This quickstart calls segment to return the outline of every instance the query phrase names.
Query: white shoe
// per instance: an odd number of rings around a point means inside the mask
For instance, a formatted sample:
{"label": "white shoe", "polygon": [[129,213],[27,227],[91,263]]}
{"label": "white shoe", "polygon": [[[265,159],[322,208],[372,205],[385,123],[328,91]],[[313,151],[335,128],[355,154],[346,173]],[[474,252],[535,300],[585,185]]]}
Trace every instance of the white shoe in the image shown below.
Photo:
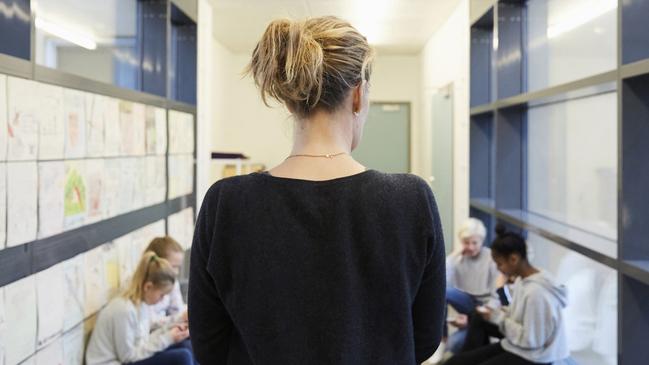
{"label": "white shoe", "polygon": [[422,363],[422,365],[435,365],[441,363],[444,357],[446,344],[443,341],[439,346],[434,354],[427,360]]}

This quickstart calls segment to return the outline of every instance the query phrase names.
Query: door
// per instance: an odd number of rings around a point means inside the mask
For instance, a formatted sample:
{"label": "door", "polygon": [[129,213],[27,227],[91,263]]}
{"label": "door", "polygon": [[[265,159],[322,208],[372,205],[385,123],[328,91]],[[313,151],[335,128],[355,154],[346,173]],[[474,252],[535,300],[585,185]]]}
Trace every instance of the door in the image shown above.
{"label": "door", "polygon": [[361,143],[352,154],[355,159],[369,168],[390,173],[405,173],[410,172],[410,103],[393,103],[373,102],[371,104]]}
{"label": "door", "polygon": [[430,178],[431,186],[435,195],[443,227],[443,231],[446,244],[446,250],[447,254],[452,250],[455,237],[453,230],[453,117],[453,89],[452,84],[438,90],[433,94],[432,101],[432,149],[433,153],[432,164],[432,175]]}

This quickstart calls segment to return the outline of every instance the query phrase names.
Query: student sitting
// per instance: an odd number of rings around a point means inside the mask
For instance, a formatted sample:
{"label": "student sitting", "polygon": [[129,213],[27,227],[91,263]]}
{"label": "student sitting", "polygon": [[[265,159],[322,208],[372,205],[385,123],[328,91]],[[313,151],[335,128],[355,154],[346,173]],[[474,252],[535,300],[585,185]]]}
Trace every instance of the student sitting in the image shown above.
{"label": "student sitting", "polygon": [[189,337],[187,325],[175,325],[163,326],[151,332],[150,310],[147,306],[158,303],[164,296],[171,292],[176,279],[176,273],[169,263],[152,252],[146,252],[139,263],[128,288],[121,296],[115,298],[100,312],[86,352],[86,365],[115,365],[122,364],[145,365],[196,365],[192,352],[181,343]]}
{"label": "student sitting", "polygon": [[476,306],[486,303],[493,294],[499,274],[495,264],[492,259],[490,249],[482,246],[487,232],[481,220],[470,218],[462,224],[458,234],[461,244],[461,250],[448,255],[446,263],[447,277],[447,289],[446,294],[448,303],[459,315],[455,318],[448,321],[459,329],[448,341],[447,350],[453,353],[458,353],[464,342],[468,320],[468,315],[473,312]]}
{"label": "student sitting", "polygon": [[[532,266],[527,259],[526,241],[517,233],[508,233],[502,225],[496,229],[498,235],[491,247],[493,257],[499,270],[508,277],[517,277],[512,287],[513,295],[511,305],[497,309],[482,306],[477,308],[476,313],[472,318],[462,353],[450,359],[446,365],[510,365],[551,364],[556,361],[563,360],[569,356],[562,314],[562,310],[567,304],[565,287],[556,285],[550,276]],[[489,336],[503,338],[499,343],[490,344]]]}
{"label": "student sitting", "polygon": [[[180,284],[177,279],[170,294],[164,296],[158,303],[151,306],[153,327],[155,328],[170,323],[183,323],[187,322],[187,310],[181,293]],[[178,278],[184,259],[184,251],[181,245],[169,235],[162,237],[157,237],[152,240],[146,248],[145,252],[149,251],[153,252],[159,257],[166,259],[169,263]]]}

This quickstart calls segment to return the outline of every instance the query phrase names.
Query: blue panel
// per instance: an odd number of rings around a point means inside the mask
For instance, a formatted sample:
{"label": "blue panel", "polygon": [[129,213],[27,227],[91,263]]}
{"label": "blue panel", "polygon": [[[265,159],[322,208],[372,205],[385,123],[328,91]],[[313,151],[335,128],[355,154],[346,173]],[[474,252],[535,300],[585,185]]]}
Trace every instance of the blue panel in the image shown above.
{"label": "blue panel", "polygon": [[31,43],[31,25],[30,0],[0,0],[0,9],[6,9],[6,11],[0,11],[0,53],[2,53],[29,60],[31,51],[30,45]]}
{"label": "blue panel", "polygon": [[622,121],[622,198],[621,205],[619,210],[624,213],[624,217],[622,237],[623,241],[621,259],[649,260],[649,245],[646,240],[649,235],[649,196],[646,191],[649,184],[649,170],[647,166],[647,156],[649,156],[649,107],[649,76],[644,76],[625,81],[623,88]]}
{"label": "blue panel", "polygon": [[486,104],[492,101],[491,89],[492,85],[492,65],[491,65],[493,34],[493,10],[491,10],[481,18],[471,29],[470,70],[470,80],[471,86],[470,105],[474,106]]}
{"label": "blue panel", "polygon": [[629,63],[649,58],[649,41],[647,21],[649,18],[649,0],[625,0],[620,2],[622,5],[622,33],[623,63]]}
{"label": "blue panel", "polygon": [[523,54],[522,50],[523,30],[523,6],[518,3],[510,3],[504,2],[498,4],[498,46],[495,65],[497,74],[497,83],[498,93],[497,98],[501,99],[519,94],[524,92],[523,85]]}
{"label": "blue panel", "polygon": [[493,115],[489,114],[471,118],[470,133],[470,198],[493,198],[492,187],[492,182],[493,160],[492,154],[493,144]]}
{"label": "blue panel", "polygon": [[140,24],[138,38],[138,44],[141,54],[141,91],[167,97],[166,87],[167,83],[167,24],[168,20],[166,0],[143,0],[138,2],[138,19]]}
{"label": "blue panel", "polygon": [[196,105],[196,92],[197,88],[196,77],[197,61],[196,57],[197,53],[196,33],[197,29],[195,24],[172,26],[172,58],[174,62],[172,82],[172,98],[176,100]]}
{"label": "blue panel", "polygon": [[525,108],[511,108],[498,112],[496,123],[496,147],[495,185],[496,187],[495,196],[496,209],[523,209],[523,136],[525,116]]}

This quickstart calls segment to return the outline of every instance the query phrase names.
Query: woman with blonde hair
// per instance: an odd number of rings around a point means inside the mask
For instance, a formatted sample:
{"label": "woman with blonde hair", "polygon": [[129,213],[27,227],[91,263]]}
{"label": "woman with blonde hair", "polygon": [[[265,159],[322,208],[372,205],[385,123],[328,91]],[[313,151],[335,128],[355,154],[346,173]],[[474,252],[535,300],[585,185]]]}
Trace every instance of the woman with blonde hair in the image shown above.
{"label": "woman with blonde hair", "polygon": [[259,88],[264,101],[271,97],[285,105],[295,119],[293,148],[286,160],[269,171],[221,180],[209,188],[198,217],[191,257],[188,306],[191,337],[197,359],[201,364],[420,364],[433,353],[441,340],[445,298],[444,245],[440,221],[432,191],[422,179],[408,174],[386,174],[366,168],[352,158],[351,153],[359,144],[369,108],[369,84],[373,52],[366,39],[348,23],[335,17],[322,17],[301,21],[279,20],[271,22],[254,50],[248,70]]}
{"label": "woman with blonde hair", "polygon": [[173,289],[176,275],[170,264],[150,251],[143,255],[127,289],[119,296],[115,298],[100,312],[86,352],[86,365],[117,365],[122,364],[145,365],[195,365],[192,352],[180,344],[189,337],[187,326],[173,325],[161,327],[151,332],[150,305],[156,304]]}

